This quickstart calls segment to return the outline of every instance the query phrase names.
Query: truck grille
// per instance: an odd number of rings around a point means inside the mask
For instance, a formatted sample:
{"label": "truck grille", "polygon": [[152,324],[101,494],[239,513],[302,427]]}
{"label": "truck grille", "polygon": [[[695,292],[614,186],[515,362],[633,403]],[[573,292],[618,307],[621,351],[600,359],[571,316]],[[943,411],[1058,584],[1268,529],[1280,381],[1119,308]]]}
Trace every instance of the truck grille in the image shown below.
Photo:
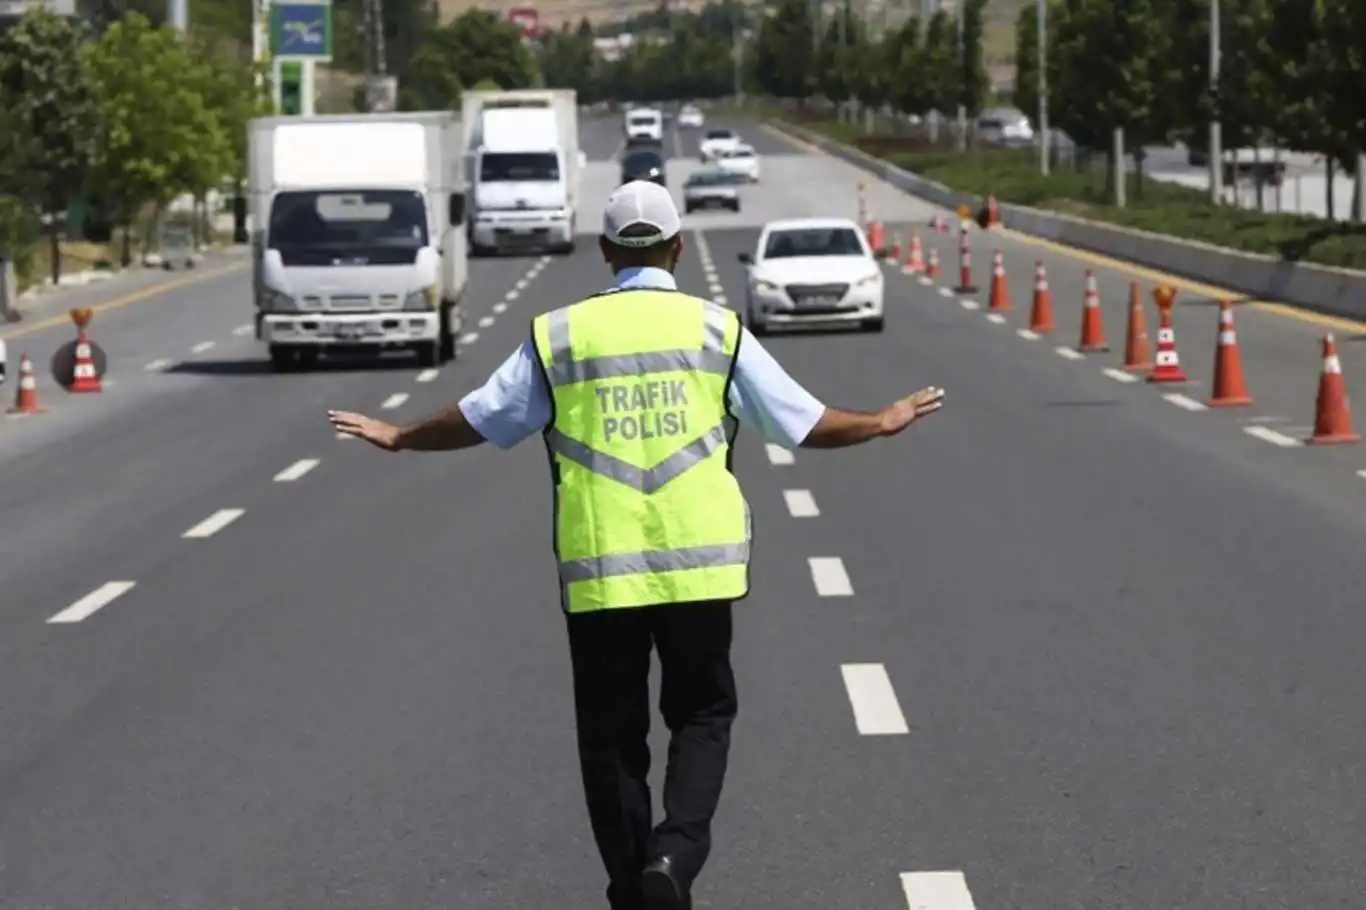
{"label": "truck grille", "polygon": [[375,295],[338,294],[329,296],[313,295],[302,297],[303,308],[312,311],[350,312],[367,312],[379,310],[394,310],[402,307],[402,298],[396,294]]}

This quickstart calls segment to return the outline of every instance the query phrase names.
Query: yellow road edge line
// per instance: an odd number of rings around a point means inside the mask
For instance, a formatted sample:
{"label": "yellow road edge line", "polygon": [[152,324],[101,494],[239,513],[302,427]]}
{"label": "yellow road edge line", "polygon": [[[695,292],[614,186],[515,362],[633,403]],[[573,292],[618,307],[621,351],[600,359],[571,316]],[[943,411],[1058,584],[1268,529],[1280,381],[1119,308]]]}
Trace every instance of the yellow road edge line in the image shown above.
{"label": "yellow road edge line", "polygon": [[[245,267],[247,263],[237,262],[215,269],[197,272],[193,275],[150,286],[104,302],[93,304],[87,308],[94,312],[100,312],[118,309],[163,293],[194,285]],[[5,333],[0,333],[0,339],[7,340],[23,337],[50,328],[71,323],[69,314],[62,313]]]}
{"label": "yellow road edge line", "polygon": [[[1208,298],[1225,299],[1291,320],[1345,332],[1366,332],[1366,322],[1315,312],[1284,303],[1248,299],[1244,293],[1222,288],[1079,248],[1069,246],[1004,227],[997,227],[988,232],[1007,236],[1019,243],[1039,247],[1070,258],[1159,283],[1168,284],[1181,290]],[[760,128],[810,153],[832,158],[829,152],[766,123]],[[869,174],[869,180],[883,181]]]}

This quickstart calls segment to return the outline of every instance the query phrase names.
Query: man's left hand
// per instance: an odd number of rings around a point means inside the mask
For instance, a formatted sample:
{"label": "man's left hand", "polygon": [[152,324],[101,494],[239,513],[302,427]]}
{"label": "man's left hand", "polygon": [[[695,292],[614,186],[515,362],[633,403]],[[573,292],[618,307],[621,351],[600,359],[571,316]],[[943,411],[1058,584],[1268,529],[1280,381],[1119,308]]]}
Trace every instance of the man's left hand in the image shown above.
{"label": "man's left hand", "polygon": [[399,427],[353,412],[331,410],[327,413],[329,421],[336,430],[347,435],[362,439],[386,451],[398,451]]}

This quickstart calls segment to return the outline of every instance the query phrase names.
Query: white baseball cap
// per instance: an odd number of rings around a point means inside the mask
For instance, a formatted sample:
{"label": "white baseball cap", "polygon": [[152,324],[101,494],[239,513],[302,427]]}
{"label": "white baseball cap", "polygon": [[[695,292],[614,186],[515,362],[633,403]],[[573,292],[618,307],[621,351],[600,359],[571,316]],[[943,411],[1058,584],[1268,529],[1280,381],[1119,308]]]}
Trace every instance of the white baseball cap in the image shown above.
{"label": "white baseball cap", "polygon": [[671,239],[681,231],[681,219],[669,191],[664,187],[649,181],[632,181],[617,188],[608,199],[603,216],[603,233],[609,242],[624,247],[648,247]]}

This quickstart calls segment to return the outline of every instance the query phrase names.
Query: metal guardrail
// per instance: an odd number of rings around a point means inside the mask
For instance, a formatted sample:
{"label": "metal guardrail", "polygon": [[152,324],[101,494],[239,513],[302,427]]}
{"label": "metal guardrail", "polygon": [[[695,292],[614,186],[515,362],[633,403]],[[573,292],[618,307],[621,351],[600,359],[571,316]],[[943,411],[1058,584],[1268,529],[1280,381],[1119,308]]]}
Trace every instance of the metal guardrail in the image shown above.
{"label": "metal guardrail", "polygon": [[[1311,310],[1354,319],[1366,319],[1366,272],[1292,261],[1227,249],[1191,240],[1115,226],[1023,206],[1001,204],[1003,226],[1014,230],[1244,294],[1247,299],[1287,303]],[[981,197],[957,191],[807,129],[782,121],[772,121],[772,125],[881,179],[900,190],[950,210],[964,203],[975,209],[982,204]]]}

